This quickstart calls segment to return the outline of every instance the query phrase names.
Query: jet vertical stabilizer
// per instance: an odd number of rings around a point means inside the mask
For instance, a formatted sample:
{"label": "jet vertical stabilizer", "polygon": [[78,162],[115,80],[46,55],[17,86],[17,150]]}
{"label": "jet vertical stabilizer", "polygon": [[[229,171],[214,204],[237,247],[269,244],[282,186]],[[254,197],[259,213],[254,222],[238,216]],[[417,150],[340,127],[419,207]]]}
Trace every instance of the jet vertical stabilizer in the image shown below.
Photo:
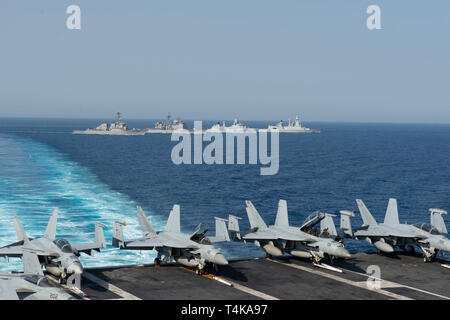
{"label": "jet vertical stabilizer", "polygon": [[230,214],[228,218],[228,230],[231,237],[234,241],[236,239],[241,240],[240,229],[239,224],[239,220],[243,219],[242,218]]}
{"label": "jet vertical stabilizer", "polygon": [[333,219],[333,218],[335,215],[327,213],[325,214],[325,218],[320,221],[320,229],[321,233],[325,231],[331,236],[337,236],[337,233]]}
{"label": "jet vertical stabilizer", "polygon": [[37,256],[36,253],[24,250],[22,260],[23,258],[24,272],[24,273],[29,274],[36,274],[44,276],[43,275],[43,273],[41,265]]}
{"label": "jet vertical stabilizer", "polygon": [[251,201],[247,200],[245,200],[247,206],[246,209],[251,228],[257,228],[260,230],[264,230],[268,229],[268,228],[264,221],[261,217],[256,209],[253,205]]}
{"label": "jet vertical stabilizer", "polygon": [[431,225],[433,226],[441,233],[447,234],[448,232],[442,215],[447,213],[447,211],[440,209],[435,208],[431,208],[429,209],[430,213]]}
{"label": "jet vertical stabilizer", "polygon": [[229,234],[226,226],[226,222],[227,220],[222,218],[216,217],[214,217],[215,221],[216,234],[215,237],[211,237],[210,240],[214,242],[228,241],[229,243],[230,239]]}
{"label": "jet vertical stabilizer", "polygon": [[56,236],[56,229],[57,221],[58,209],[54,209],[54,210],[51,217],[50,218],[46,229],[44,237],[50,240],[54,240]]}
{"label": "jet vertical stabilizer", "polygon": [[106,244],[103,230],[104,224],[97,222],[95,222],[95,239],[94,241],[97,246],[102,248],[106,248]]}
{"label": "jet vertical stabilizer", "polygon": [[388,204],[384,221],[384,224],[392,225],[396,225],[400,224],[398,215],[398,211],[397,200],[393,198],[390,198]]}
{"label": "jet vertical stabilizer", "polygon": [[29,239],[21,223],[16,214],[15,212],[14,215],[14,227],[19,241],[23,241],[25,245],[26,244],[29,243]]}
{"label": "jet vertical stabilizer", "polygon": [[376,221],[361,199],[356,199],[357,204],[362,218],[364,223],[362,224],[365,225],[377,225],[377,223]]}
{"label": "jet vertical stabilizer", "polygon": [[340,213],[341,214],[340,221],[340,228],[344,235],[351,237],[353,237],[353,233],[351,223],[350,218],[355,216],[355,214],[351,211],[345,210],[341,210]]}
{"label": "jet vertical stabilizer", "polygon": [[122,226],[127,224],[119,221],[115,221],[113,229],[112,246],[115,247],[119,247],[123,246],[124,242],[124,240]]}
{"label": "jet vertical stabilizer", "polygon": [[138,214],[138,221],[140,225],[142,231],[145,237],[146,236],[156,236],[156,233],[141,207],[139,206],[137,206]]}
{"label": "jet vertical stabilizer", "polygon": [[276,226],[283,226],[288,227],[289,225],[288,215],[287,204],[286,200],[279,200],[278,209],[276,218],[275,223]]}
{"label": "jet vertical stabilizer", "polygon": [[174,205],[173,208],[170,213],[169,216],[165,229],[165,231],[170,232],[180,233],[180,206],[178,205]]}

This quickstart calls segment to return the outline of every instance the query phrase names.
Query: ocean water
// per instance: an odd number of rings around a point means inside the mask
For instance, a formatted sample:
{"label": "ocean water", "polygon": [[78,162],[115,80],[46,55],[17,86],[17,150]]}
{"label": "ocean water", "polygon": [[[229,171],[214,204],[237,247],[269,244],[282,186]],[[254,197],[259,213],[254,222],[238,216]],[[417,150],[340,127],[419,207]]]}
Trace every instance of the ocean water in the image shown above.
{"label": "ocean water", "polygon": [[[204,221],[210,225],[210,234],[214,234],[214,216],[225,217],[231,214],[243,217],[241,228],[248,227],[244,200],[251,200],[268,225],[274,222],[279,198],[287,200],[291,225],[300,225],[311,212],[318,209],[337,214],[341,209],[354,210],[357,216],[352,220],[353,227],[362,224],[354,199],[361,198],[380,223],[383,219],[389,197],[398,198],[400,221],[409,223],[429,222],[428,208],[435,207],[450,210],[450,125],[326,123],[304,123],[310,127],[323,129],[321,134],[280,134],[280,161],[278,174],[271,176],[260,176],[261,165],[174,165],[169,157],[176,142],[170,142],[170,135],[118,136],[72,135],[73,130],[96,126],[100,120],[38,119],[0,119],[0,247],[16,240],[11,213],[16,212],[29,236],[42,236],[53,208],[59,208],[58,237],[64,237],[74,242],[93,241],[95,220],[104,223],[108,248],[92,257],[82,254],[82,263],[87,267],[117,264],[150,263],[156,255],[153,251],[120,251],[110,247],[113,224],[115,220],[126,221],[125,237],[133,237],[141,235],[136,218],[136,205],[142,206],[155,228],[162,229],[173,205],[180,204],[182,231],[192,232],[197,224]],[[252,244],[227,243],[219,245],[230,259],[259,256],[264,254]],[[346,245],[350,252],[375,250],[363,241],[347,240]],[[0,272],[22,269],[20,259],[10,259],[10,262],[0,262]],[[129,120],[129,126],[138,128],[153,127],[154,120]],[[243,122],[248,126],[265,128],[268,122]],[[208,121],[203,124],[209,126],[214,122]],[[445,220],[450,230],[450,219]],[[338,228],[339,221],[337,216],[335,222]]]}

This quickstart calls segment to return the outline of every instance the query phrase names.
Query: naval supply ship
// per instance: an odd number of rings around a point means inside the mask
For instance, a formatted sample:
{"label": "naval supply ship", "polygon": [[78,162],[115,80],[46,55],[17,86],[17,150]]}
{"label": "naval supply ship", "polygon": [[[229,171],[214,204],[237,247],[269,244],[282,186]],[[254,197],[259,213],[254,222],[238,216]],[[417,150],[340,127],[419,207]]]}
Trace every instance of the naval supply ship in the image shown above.
{"label": "naval supply ship", "polygon": [[144,135],[147,131],[144,129],[129,129],[127,125],[122,120],[120,111],[116,113],[117,117],[115,121],[109,124],[105,122],[100,124],[100,125],[93,129],[79,130],[74,130],[72,134],[86,134],[109,135]]}
{"label": "naval supply ship", "polygon": [[299,117],[297,114],[295,122],[291,122],[289,118],[288,123],[289,124],[285,125],[284,124],[282,120],[277,124],[275,125],[270,125],[268,126],[268,130],[278,130],[279,132],[294,133],[319,133],[322,131],[317,129],[312,129],[305,127],[302,126],[299,119]]}

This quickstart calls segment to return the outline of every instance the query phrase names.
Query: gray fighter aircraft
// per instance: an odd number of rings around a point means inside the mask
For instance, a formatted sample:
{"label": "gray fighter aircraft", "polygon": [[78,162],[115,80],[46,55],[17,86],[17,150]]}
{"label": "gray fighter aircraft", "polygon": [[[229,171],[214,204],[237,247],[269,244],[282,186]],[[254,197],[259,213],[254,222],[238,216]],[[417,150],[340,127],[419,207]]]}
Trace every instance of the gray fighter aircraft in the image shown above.
{"label": "gray fighter aircraft", "polygon": [[[231,238],[236,241],[252,242],[263,249],[269,257],[279,257],[286,253],[297,257],[306,258],[311,258],[318,262],[326,256],[344,258],[350,258],[351,256],[342,243],[330,238],[329,230],[335,229],[331,216],[322,212],[311,215],[301,227],[294,227],[289,225],[287,203],[284,199],[279,201],[275,224],[268,227],[254,206],[250,201],[246,200],[246,210],[250,225],[250,229],[246,231],[241,232],[239,228],[238,217],[230,215],[228,228]],[[325,223],[321,223],[322,234],[316,235],[306,232],[313,225],[326,218]]]}
{"label": "gray fighter aircraft", "polygon": [[214,242],[220,242],[229,240],[224,219],[216,218],[216,237],[208,239],[205,234],[208,230],[207,225],[203,223],[199,224],[192,234],[187,234],[181,233],[180,226],[180,205],[174,205],[171,211],[164,231],[155,231],[150,223],[141,207],[137,206],[138,212],[138,220],[143,233],[143,237],[129,240],[124,240],[122,226],[127,224],[117,221],[115,223],[113,233],[112,245],[121,249],[138,250],[155,250],[159,253],[155,261],[155,265],[160,265],[162,256],[164,263],[173,260],[180,264],[191,268],[195,268],[197,274],[201,274],[203,269],[207,263],[211,263],[216,267],[219,265],[227,265],[228,261],[220,251],[211,244]]}
{"label": "gray fighter aircraft", "polygon": [[51,284],[47,278],[43,275],[42,268],[36,253],[25,250],[23,252],[22,258],[24,266],[24,273],[8,274],[0,274],[0,299],[5,300],[77,300],[74,296]]}
{"label": "gray fighter aircraft", "polygon": [[18,257],[23,259],[25,252],[30,252],[36,254],[40,263],[45,266],[46,270],[58,278],[61,283],[66,282],[68,277],[72,274],[82,274],[83,268],[78,258],[81,252],[92,255],[94,250],[98,251],[102,248],[106,248],[103,230],[103,224],[95,222],[95,241],[92,243],[78,243],[70,244],[65,238],[56,238],[57,213],[57,209],[55,209],[48,223],[45,233],[43,237],[29,238],[25,232],[21,223],[14,212],[14,227],[19,241],[0,248],[0,256],[3,256],[8,261],[9,257]]}
{"label": "gray fighter aircraft", "polygon": [[450,240],[441,234],[448,233],[445,224],[441,215],[448,213],[440,209],[430,209],[431,220],[431,224],[423,223],[418,223],[413,225],[407,224],[402,224],[399,222],[397,200],[391,197],[388,203],[385,218],[383,223],[377,223],[361,199],[356,200],[363,221],[363,225],[353,230],[350,221],[350,217],[355,215],[350,212],[345,210],[341,211],[341,230],[345,237],[350,237],[365,240],[377,248],[379,253],[384,252],[389,253],[393,252],[396,246],[404,250],[408,250],[413,251],[415,245],[420,247],[424,255],[424,262],[430,262],[434,260],[439,250],[450,252]]}

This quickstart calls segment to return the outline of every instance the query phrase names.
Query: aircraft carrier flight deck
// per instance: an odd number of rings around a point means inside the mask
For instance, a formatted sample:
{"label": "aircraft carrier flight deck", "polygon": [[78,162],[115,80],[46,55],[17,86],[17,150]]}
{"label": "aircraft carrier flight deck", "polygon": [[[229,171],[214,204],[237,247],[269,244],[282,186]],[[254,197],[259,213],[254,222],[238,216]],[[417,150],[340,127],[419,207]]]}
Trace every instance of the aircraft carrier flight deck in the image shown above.
{"label": "aircraft carrier flight deck", "polygon": [[[420,254],[397,253],[392,255],[379,255],[375,253],[357,253],[350,259],[345,260],[339,259],[330,264],[335,270],[325,269],[313,266],[310,261],[296,258],[286,258],[276,259],[260,258],[231,261],[229,265],[223,266],[217,270],[206,269],[204,275],[198,275],[192,270],[173,264],[159,266],[149,265],[85,269],[82,281],[82,290],[86,295],[83,299],[100,300],[116,299],[121,300],[168,300],[172,299],[183,300],[256,300],[328,299],[337,300],[377,299],[406,300],[450,299],[450,270],[444,266],[449,262],[437,259],[434,263],[424,263]],[[370,266],[378,266],[380,273],[378,286],[375,285],[374,274],[368,271]]]}

